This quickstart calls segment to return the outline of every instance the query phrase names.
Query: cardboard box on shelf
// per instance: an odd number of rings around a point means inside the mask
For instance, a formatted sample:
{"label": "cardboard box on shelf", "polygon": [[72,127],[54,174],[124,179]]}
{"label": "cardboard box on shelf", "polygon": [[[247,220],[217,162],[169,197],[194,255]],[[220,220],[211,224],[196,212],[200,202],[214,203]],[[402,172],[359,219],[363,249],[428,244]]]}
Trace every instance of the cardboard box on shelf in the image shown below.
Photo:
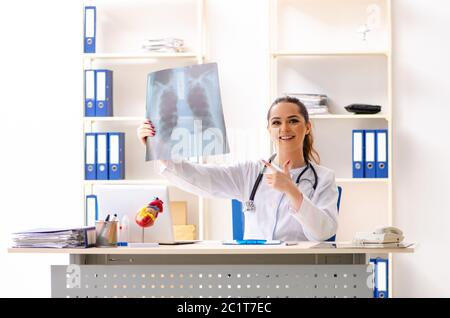
{"label": "cardboard box on shelf", "polygon": [[170,204],[170,210],[171,212],[173,225],[186,225],[187,223],[187,202],[185,201],[171,201]]}
{"label": "cardboard box on shelf", "polygon": [[175,225],[173,226],[174,238],[176,240],[195,240],[196,238],[196,229],[195,225]]}

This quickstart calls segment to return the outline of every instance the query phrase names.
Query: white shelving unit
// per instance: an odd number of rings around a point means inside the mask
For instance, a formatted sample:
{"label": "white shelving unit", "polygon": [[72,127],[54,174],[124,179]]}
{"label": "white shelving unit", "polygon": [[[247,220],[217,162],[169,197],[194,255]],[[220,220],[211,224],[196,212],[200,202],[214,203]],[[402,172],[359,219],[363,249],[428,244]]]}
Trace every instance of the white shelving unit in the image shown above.
{"label": "white shelving unit", "polygon": [[[288,93],[326,93],[331,101],[329,105],[331,114],[311,116],[316,147],[322,159],[322,164],[336,171],[336,183],[344,187],[340,211],[340,227],[337,234],[337,240],[350,240],[356,231],[369,231],[380,225],[391,225],[393,217],[392,213],[392,166],[392,78],[391,21],[391,0],[346,0],[342,1],[326,0],[269,0],[270,66],[270,103],[278,96]],[[351,129],[377,129],[388,128],[388,141],[389,179],[353,179],[351,174]],[[382,112],[375,115],[355,115],[347,113],[344,106],[353,103],[382,104]],[[372,30],[368,32],[365,42],[357,31],[359,27],[366,23],[370,23]],[[389,253],[389,288],[392,297],[392,257]]]}
{"label": "white shelving unit", "polygon": [[[197,239],[203,239],[204,227],[203,221],[204,199],[181,191],[159,176],[151,164],[145,163],[145,149],[136,138],[136,129],[145,116],[146,81],[148,73],[161,69],[204,63],[205,57],[205,0],[169,0],[164,2],[136,0],[125,2],[118,0],[98,0],[83,2],[83,8],[87,5],[97,6],[97,53],[91,54],[82,53],[84,78],[84,69],[93,69],[104,68],[114,70],[113,85],[114,117],[83,117],[83,135],[88,132],[115,131],[125,132],[125,180],[83,180],[83,202],[86,195],[94,193],[95,185],[119,185],[162,184],[168,186],[171,200],[188,200],[188,214],[195,211],[195,216],[189,217],[197,227]],[[160,38],[170,36],[184,39],[188,51],[181,53],[153,53],[141,52],[140,45],[147,38]],[[176,25],[164,18],[169,13],[178,20]],[[176,4],[177,12],[172,11]],[[84,109],[84,93],[83,98],[82,106]],[[126,9],[126,14],[120,14]]]}
{"label": "white shelving unit", "polygon": [[[344,187],[340,213],[340,226],[337,237],[341,240],[349,240],[355,231],[372,230],[375,226],[392,224],[392,101],[391,0],[346,0],[342,1],[328,0],[267,0],[269,7],[269,35],[270,45],[267,51],[270,73],[270,104],[279,94],[296,92],[325,93],[330,97],[330,114],[311,116],[317,149],[321,155],[323,165],[336,171],[336,183]],[[152,1],[132,1],[126,3],[120,0],[96,0],[88,3],[97,6],[97,54],[83,54],[84,68],[106,68],[114,70],[114,117],[103,118],[83,117],[83,133],[93,131],[126,131],[126,180],[83,181],[84,194],[92,193],[94,186],[100,184],[166,184],[173,189],[169,183],[158,175],[143,171],[149,168],[143,164],[144,150],[135,137],[136,127],[143,118],[145,107],[145,91],[146,75],[154,70],[205,62],[205,0],[169,0],[163,3],[155,2],[153,7]],[[351,129],[388,128],[389,179],[353,179],[351,173]],[[142,53],[137,50],[127,51],[130,46],[136,47],[136,32],[140,37],[158,37],[162,35],[143,34],[141,30],[153,30],[145,23],[159,25],[156,29],[171,32],[176,24],[184,25],[184,29],[195,26],[195,36],[185,34],[192,42],[197,42],[190,52],[173,54]],[[356,102],[383,105],[382,113],[374,115],[353,115],[345,111],[344,106]],[[169,22],[168,28],[160,28],[164,20],[156,13],[167,4],[177,5],[177,11],[183,12],[183,17],[175,24]],[[204,239],[207,232],[204,226],[205,199],[195,197],[198,239]],[[379,26],[367,34],[367,41],[362,41],[357,29],[374,12],[380,16]],[[143,83],[137,88],[126,83],[136,83],[137,77]],[[188,17],[194,3],[195,7],[195,18]],[[119,28],[130,24],[128,33]],[[127,10],[123,17],[119,14],[120,10]],[[392,273],[392,257],[390,257],[390,273]],[[392,291],[392,277],[388,285]]]}
{"label": "white shelving unit", "polygon": [[149,185],[154,184],[158,184],[170,186],[171,184],[170,182],[165,179],[136,179],[132,180],[85,180],[85,184],[86,186],[97,185],[133,185],[144,184]]}
{"label": "white shelving unit", "polygon": [[92,61],[96,60],[105,59],[125,59],[123,60],[130,59],[168,59],[191,58],[198,58],[200,54],[185,52],[180,53],[137,53],[133,54],[121,53],[104,53],[96,54],[98,53],[90,54],[84,54],[84,58]]}
{"label": "white shelving unit", "polygon": [[383,51],[356,51],[358,50],[350,51],[327,51],[275,51],[271,53],[272,57],[293,57],[298,56],[296,57],[307,56],[377,56],[375,55],[387,56],[389,52]]}
{"label": "white shelving unit", "polygon": [[323,115],[312,115],[309,117],[313,120],[330,119],[378,119],[382,119],[388,121],[389,121],[389,116],[385,115],[380,115],[376,114],[372,115],[356,115],[358,114],[350,115],[329,114]]}

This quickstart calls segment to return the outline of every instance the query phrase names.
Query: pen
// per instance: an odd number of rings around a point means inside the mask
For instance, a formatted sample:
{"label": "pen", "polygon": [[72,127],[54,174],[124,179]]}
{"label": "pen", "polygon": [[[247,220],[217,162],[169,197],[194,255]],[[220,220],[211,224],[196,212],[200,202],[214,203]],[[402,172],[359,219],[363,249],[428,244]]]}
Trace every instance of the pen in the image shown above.
{"label": "pen", "polygon": [[116,227],[114,222],[118,221],[117,220],[117,214],[114,214],[114,215],[111,221],[111,224],[109,224],[108,238],[108,242],[110,243],[115,241],[114,238],[114,234],[117,233],[117,224]]}
{"label": "pen", "polygon": [[104,223],[103,221],[103,226],[101,228],[99,232],[99,237],[102,241],[104,238],[105,233],[104,233],[107,228],[107,222],[109,221],[110,215],[109,213],[106,217]]}

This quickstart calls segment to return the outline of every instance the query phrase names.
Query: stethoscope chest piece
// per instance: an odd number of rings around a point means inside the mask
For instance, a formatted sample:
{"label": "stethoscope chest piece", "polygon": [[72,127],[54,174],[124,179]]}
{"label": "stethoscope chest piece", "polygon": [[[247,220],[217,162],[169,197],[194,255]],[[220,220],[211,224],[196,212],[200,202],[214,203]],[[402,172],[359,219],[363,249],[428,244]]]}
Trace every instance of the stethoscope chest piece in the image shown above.
{"label": "stethoscope chest piece", "polygon": [[253,212],[256,210],[255,205],[253,200],[248,200],[244,202],[244,209],[242,210],[246,211]]}

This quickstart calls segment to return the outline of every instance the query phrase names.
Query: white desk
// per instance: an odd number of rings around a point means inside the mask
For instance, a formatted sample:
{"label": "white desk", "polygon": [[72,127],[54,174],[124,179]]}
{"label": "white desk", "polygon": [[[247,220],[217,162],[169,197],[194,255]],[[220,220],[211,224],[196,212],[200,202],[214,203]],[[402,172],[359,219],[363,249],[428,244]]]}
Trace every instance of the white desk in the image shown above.
{"label": "white desk", "polygon": [[58,265],[52,266],[52,297],[214,297],[372,297],[373,289],[371,282],[372,269],[368,262],[369,256],[397,253],[414,253],[415,245],[405,248],[369,248],[341,247],[337,242],[337,248],[324,247],[314,248],[315,243],[303,242],[293,246],[245,245],[223,245],[218,242],[208,241],[195,244],[144,248],[126,248],[52,249],[8,249],[9,253],[70,254],[70,266]]}

